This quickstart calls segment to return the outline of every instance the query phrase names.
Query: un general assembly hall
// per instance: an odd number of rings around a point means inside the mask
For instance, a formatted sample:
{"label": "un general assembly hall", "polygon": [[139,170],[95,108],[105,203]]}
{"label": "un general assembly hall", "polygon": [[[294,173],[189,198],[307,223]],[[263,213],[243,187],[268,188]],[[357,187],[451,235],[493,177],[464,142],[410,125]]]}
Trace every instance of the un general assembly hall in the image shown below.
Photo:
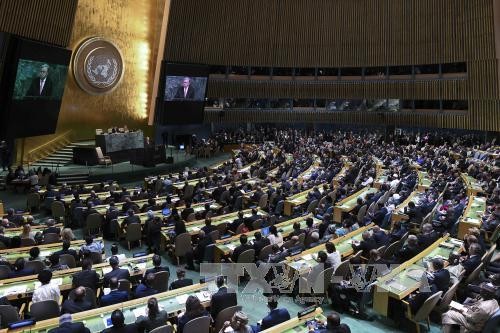
{"label": "un general assembly hall", "polygon": [[453,333],[500,333],[500,0],[0,0],[0,333]]}

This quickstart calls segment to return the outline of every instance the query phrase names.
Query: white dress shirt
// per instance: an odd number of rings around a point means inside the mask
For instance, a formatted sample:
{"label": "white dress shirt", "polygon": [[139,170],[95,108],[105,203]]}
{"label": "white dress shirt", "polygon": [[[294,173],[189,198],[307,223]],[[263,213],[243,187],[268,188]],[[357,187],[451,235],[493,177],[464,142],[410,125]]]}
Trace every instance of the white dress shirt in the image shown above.
{"label": "white dress shirt", "polygon": [[337,251],[336,251],[332,253],[328,253],[327,256],[326,263],[328,264],[335,269],[340,265],[341,261],[341,256],[339,252]]}
{"label": "white dress shirt", "polygon": [[34,290],[32,298],[32,302],[35,303],[44,301],[49,300],[53,300],[59,303],[60,293],[60,291],[59,286],[48,283],[49,284],[42,285]]}
{"label": "white dress shirt", "polygon": [[45,79],[41,79],[40,82],[40,94],[42,94],[43,88],[46,81],[46,77]]}

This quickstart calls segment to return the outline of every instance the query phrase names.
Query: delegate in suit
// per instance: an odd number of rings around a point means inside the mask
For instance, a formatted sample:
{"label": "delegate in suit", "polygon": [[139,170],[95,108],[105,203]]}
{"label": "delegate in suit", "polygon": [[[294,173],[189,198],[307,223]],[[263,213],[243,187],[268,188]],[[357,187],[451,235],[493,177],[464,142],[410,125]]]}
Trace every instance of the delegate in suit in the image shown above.
{"label": "delegate in suit", "polygon": [[186,76],[183,80],[182,85],[178,88],[174,98],[178,99],[182,99],[191,100],[195,98],[195,93],[194,89],[191,85],[191,78],[187,77]]}
{"label": "delegate in suit", "polygon": [[29,88],[25,96],[48,97],[52,96],[52,89],[53,87],[52,82],[48,76],[49,70],[49,65],[43,64],[40,68],[39,72],[37,77],[33,78]]}

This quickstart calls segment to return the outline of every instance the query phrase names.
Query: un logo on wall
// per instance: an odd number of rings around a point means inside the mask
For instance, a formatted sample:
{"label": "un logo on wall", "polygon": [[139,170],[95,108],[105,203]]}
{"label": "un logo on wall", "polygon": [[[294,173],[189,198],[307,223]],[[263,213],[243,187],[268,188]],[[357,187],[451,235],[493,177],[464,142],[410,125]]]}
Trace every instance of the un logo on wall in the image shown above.
{"label": "un logo on wall", "polygon": [[98,95],[109,93],[117,87],[123,76],[124,70],[124,66],[121,53],[117,47],[111,42],[100,37],[92,37],[81,43],[74,54],[73,63],[73,72],[75,80],[80,88],[89,94]]}

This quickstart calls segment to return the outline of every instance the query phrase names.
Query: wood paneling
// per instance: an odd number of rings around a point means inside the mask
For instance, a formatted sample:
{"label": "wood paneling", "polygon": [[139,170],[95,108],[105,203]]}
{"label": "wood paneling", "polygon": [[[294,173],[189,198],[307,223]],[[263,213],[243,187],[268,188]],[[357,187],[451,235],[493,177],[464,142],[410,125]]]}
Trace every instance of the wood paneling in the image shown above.
{"label": "wood paneling", "polygon": [[0,30],[23,36],[32,39],[43,41],[62,46],[68,46],[71,36],[78,0],[0,0]]}
{"label": "wood paneling", "polygon": [[315,121],[350,123],[385,123],[418,126],[453,127],[500,131],[500,94],[497,43],[500,39],[498,21],[495,27],[495,16],[500,17],[498,0],[250,0],[172,0],[165,55],[168,60],[175,61],[225,65],[281,67],[355,67],[433,64],[459,62],[467,62],[468,76],[462,80],[444,80],[353,82],[261,82],[212,80],[209,84],[208,97],[289,98],[327,98],[374,99],[378,98],[468,100],[470,110],[464,114],[387,114],[383,116],[363,113],[327,113],[304,111],[225,111],[225,116],[220,119],[218,111],[207,111],[206,120],[235,122],[250,121],[262,122]]}

